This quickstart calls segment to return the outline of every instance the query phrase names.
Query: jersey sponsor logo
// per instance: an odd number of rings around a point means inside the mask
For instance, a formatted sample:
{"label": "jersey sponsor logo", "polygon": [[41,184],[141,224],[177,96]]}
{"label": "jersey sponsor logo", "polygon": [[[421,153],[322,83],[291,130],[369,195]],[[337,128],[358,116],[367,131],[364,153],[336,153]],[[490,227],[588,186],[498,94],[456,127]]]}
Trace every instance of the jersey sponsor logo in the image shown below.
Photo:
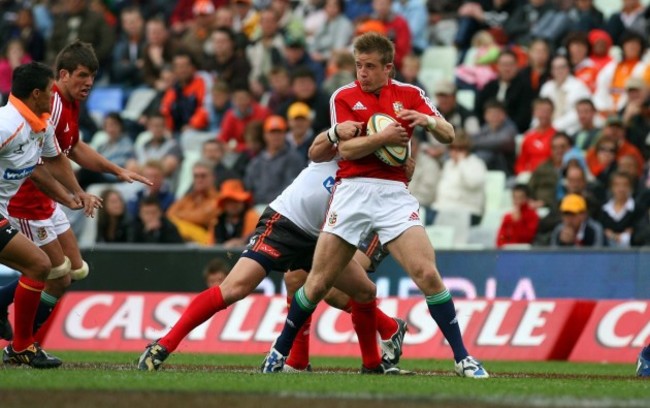
{"label": "jersey sponsor logo", "polygon": [[335,179],[331,176],[329,177],[323,181],[323,184],[322,184],[327,191],[331,194],[332,192],[332,190],[335,184]]}
{"label": "jersey sponsor logo", "polygon": [[3,180],[18,180],[23,179],[31,175],[36,165],[28,167],[21,169],[6,169],[3,175]]}
{"label": "jersey sponsor logo", "polygon": [[352,110],[356,111],[359,110],[367,110],[367,106],[366,108],[365,105],[363,105],[359,100],[352,108]]}
{"label": "jersey sponsor logo", "polygon": [[338,217],[337,213],[333,211],[329,214],[328,219],[328,225],[331,226],[335,225],[337,221]]}

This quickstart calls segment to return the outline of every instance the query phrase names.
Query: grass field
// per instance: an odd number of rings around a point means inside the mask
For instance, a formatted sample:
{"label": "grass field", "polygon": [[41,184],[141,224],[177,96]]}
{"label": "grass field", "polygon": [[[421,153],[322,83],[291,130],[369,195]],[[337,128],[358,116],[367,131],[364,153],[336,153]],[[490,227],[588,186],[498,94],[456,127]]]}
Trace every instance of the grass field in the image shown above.
{"label": "grass field", "polygon": [[158,408],[202,406],[236,407],[255,406],[262,408],[280,406],[284,408],[395,407],[581,407],[650,407],[650,379],[639,379],[634,376],[634,365],[579,364],[560,362],[539,363],[489,362],[484,364],[493,377],[488,380],[474,380],[455,377],[450,361],[428,360],[403,360],[402,368],[418,371],[418,375],[409,377],[363,376],[358,374],[359,360],[339,358],[313,358],[314,373],[265,375],[257,372],[263,356],[244,356],[173,354],[159,372],[140,372],[134,369],[135,353],[58,352],[65,363],[60,370],[41,371],[24,368],[0,368],[0,407],[119,407],[154,406]]}

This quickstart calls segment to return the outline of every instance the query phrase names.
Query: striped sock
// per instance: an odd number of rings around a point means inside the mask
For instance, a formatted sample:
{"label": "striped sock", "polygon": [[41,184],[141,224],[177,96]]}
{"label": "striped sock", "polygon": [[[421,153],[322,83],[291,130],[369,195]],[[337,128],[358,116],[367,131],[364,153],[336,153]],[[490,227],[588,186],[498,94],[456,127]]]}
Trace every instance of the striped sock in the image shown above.
{"label": "striped sock", "polygon": [[288,355],[292,347],[294,340],[301,328],[314,311],[317,305],[309,300],[305,293],[304,287],[301,287],[295,294],[290,306],[286,321],[282,331],[275,344],[274,348],[284,356]]}
{"label": "striped sock", "polygon": [[452,348],[455,361],[458,362],[469,355],[464,345],[457,318],[454,304],[451,295],[447,288],[445,290],[437,294],[426,296],[426,300],[430,314],[437,324],[448,342]]}

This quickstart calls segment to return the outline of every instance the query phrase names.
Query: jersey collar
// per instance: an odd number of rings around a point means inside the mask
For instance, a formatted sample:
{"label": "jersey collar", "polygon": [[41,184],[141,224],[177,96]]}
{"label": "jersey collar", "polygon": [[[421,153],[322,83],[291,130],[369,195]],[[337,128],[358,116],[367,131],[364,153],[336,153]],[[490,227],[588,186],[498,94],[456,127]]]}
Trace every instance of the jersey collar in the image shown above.
{"label": "jersey collar", "polygon": [[28,107],[19,99],[12,94],[10,94],[9,98],[9,102],[13,105],[28,123],[31,128],[33,132],[38,133],[43,132],[47,127],[47,119],[49,118],[49,114],[44,114],[39,117]]}

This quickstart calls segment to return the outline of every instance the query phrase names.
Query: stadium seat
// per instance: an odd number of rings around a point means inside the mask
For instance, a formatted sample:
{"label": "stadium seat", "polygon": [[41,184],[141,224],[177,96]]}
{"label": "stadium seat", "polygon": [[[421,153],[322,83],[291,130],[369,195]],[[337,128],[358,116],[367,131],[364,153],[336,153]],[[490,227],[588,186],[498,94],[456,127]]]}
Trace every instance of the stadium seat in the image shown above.
{"label": "stadium seat", "polygon": [[425,228],[426,233],[435,249],[450,249],[454,247],[454,228],[450,226],[444,225],[433,225],[427,226]]}
{"label": "stadium seat", "polygon": [[442,79],[453,82],[455,69],[458,56],[456,48],[452,46],[431,46],[425,50],[421,58],[421,66],[418,78],[425,87],[429,95],[435,94],[434,86],[436,82]]}
{"label": "stadium seat", "polygon": [[134,121],[138,120],[151,101],[155,98],[157,91],[150,88],[137,88],[132,91],[129,96],[125,107],[121,114],[122,118],[125,119]]}
{"label": "stadium seat", "polygon": [[491,170],[487,172],[485,187],[485,207],[486,211],[489,210],[502,208],[503,196],[506,190],[506,176],[504,172],[499,170]]}
{"label": "stadium seat", "polygon": [[[593,6],[602,12],[606,20],[613,14],[620,11],[622,6],[622,0],[595,0]],[[647,3],[646,1],[642,1],[643,3]]]}
{"label": "stadium seat", "polygon": [[123,88],[110,86],[108,87],[96,87],[91,91],[87,101],[87,108],[90,115],[96,122],[98,126],[101,126],[103,119],[107,113],[114,112],[121,112],[124,106],[125,93]]}
{"label": "stadium seat", "polygon": [[[90,247],[94,245],[96,241],[97,227],[97,217],[86,217],[83,226],[82,232],[78,238],[79,246],[83,248],[84,247]],[[102,183],[100,184],[93,184],[89,186],[86,190],[87,193],[99,196],[103,193],[106,189],[111,188],[112,184],[108,183]]]}
{"label": "stadium seat", "polygon": [[184,159],[182,163],[178,176],[177,187],[176,185],[175,195],[177,199],[182,197],[188,191],[192,184],[192,168],[195,163],[200,160],[201,154],[194,151],[190,150],[184,152]]}
{"label": "stadium seat", "polygon": [[498,228],[499,227],[495,228],[491,225],[485,226],[481,225],[479,226],[471,227],[469,231],[468,242],[466,242],[470,245],[478,245],[486,249],[491,249],[496,247],[496,237],[498,232]]}
{"label": "stadium seat", "polygon": [[467,243],[470,229],[470,215],[469,211],[456,209],[452,210],[438,210],[434,223],[435,226],[447,226],[452,227],[454,232],[453,245],[456,247],[461,247]]}
{"label": "stadium seat", "polygon": [[458,104],[471,111],[473,111],[475,106],[475,91],[468,89],[461,89],[456,92],[456,99]]}

